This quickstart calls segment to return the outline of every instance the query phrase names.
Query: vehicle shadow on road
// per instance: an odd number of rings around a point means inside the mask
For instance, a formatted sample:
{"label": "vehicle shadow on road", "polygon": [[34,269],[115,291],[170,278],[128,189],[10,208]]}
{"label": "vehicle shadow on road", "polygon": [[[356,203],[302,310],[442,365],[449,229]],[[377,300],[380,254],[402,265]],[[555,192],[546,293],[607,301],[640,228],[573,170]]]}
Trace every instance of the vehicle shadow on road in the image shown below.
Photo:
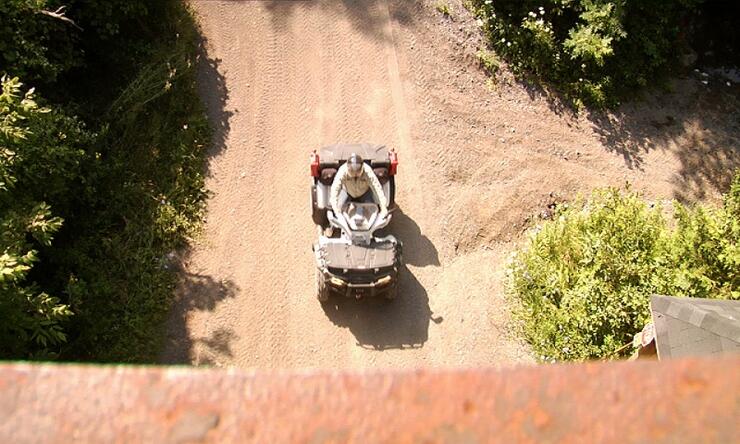
{"label": "vehicle shadow on road", "polygon": [[239,289],[231,280],[217,280],[212,277],[180,270],[179,279],[175,293],[175,299],[166,326],[167,332],[159,363],[168,365],[179,364],[214,365],[218,357],[232,358],[232,352],[230,344],[237,337],[233,331],[221,328],[214,331],[210,336],[197,338],[191,337],[187,321],[191,311],[213,311],[219,303],[228,298],[234,298]]}
{"label": "vehicle shadow on road", "polygon": [[[427,292],[413,273],[408,267],[404,266],[399,273],[399,287],[397,299],[389,302],[383,298],[359,300],[333,295],[329,302],[321,305],[329,319],[337,326],[348,328],[355,337],[359,346],[378,350],[393,349],[421,348],[427,340],[430,320],[436,323],[442,322],[443,318],[432,313]],[[403,242],[403,263],[416,267],[436,266],[440,264],[437,250],[431,240],[422,234],[419,226],[399,208],[393,212],[393,218],[388,232],[392,233]]]}
{"label": "vehicle shadow on road", "polygon": [[335,325],[349,329],[356,339],[358,346],[377,350],[422,348],[428,338],[428,329],[430,320],[436,323],[442,322],[442,318],[434,316],[429,307],[428,294],[413,274],[405,267],[400,271],[398,298],[390,302],[383,298],[360,300],[333,295],[328,302],[323,303],[322,307],[326,315]]}
{"label": "vehicle shadow on road", "polygon": [[388,228],[389,232],[395,235],[403,244],[403,263],[419,267],[432,266],[439,266],[440,264],[438,251],[429,238],[421,232],[421,229],[416,222],[403,212],[402,207],[398,207],[393,211],[391,222]]}

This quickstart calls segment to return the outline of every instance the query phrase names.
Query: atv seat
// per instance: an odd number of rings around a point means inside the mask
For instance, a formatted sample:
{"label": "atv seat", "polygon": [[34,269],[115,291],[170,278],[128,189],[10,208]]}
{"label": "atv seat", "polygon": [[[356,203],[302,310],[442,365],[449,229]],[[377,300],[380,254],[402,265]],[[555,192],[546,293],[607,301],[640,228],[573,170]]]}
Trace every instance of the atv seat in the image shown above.
{"label": "atv seat", "polygon": [[[338,169],[329,167],[324,167],[326,168],[321,169],[320,175],[318,179],[323,185],[331,186],[336,175]],[[372,169],[381,184],[385,184],[389,179],[390,177],[388,168],[384,167],[377,167]]]}

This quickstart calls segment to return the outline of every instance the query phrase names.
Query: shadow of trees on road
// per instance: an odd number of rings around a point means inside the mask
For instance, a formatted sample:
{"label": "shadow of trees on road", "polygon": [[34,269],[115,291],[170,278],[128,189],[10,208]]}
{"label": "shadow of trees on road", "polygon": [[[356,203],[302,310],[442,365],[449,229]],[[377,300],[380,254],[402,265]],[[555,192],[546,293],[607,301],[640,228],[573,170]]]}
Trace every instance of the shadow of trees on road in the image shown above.
{"label": "shadow of trees on road", "polygon": [[197,71],[198,92],[205,107],[206,114],[212,131],[211,144],[208,148],[207,155],[208,161],[222,152],[226,147],[226,142],[231,129],[230,120],[238,110],[226,110],[229,98],[229,91],[225,76],[220,71],[221,60],[208,56],[208,43],[206,37],[201,37],[198,48]]}
{"label": "shadow of trees on road", "polygon": [[740,167],[740,101],[736,95],[728,91],[707,89],[694,78],[674,79],[673,86],[674,92],[654,92],[643,101],[629,103],[610,113],[591,113],[589,118],[594,130],[607,149],[620,155],[629,169],[642,170],[646,155],[651,151],[660,148],[672,153],[680,163],[680,168],[673,180],[674,188],[674,198],[684,202],[691,202],[703,198],[712,190],[725,191],[729,186],[734,170]]}
{"label": "shadow of trees on road", "polygon": [[[348,328],[355,337],[359,346],[380,350],[393,349],[421,348],[428,339],[428,329],[430,320],[436,323],[442,322],[443,318],[432,313],[427,292],[411,270],[404,266],[399,272],[399,287],[397,300],[390,301],[380,298],[357,301],[353,299],[335,295],[327,302],[321,305],[325,313],[335,325]],[[400,209],[394,211],[389,231],[403,242],[403,257],[405,263],[419,267],[432,266],[440,266],[438,251],[432,242],[422,234],[418,225]]]}
{"label": "shadow of trees on road", "polygon": [[390,18],[401,25],[408,26],[413,24],[417,9],[423,7],[422,3],[417,0],[390,1],[384,0],[344,0],[322,1],[300,1],[268,0],[263,2],[270,13],[273,25],[277,29],[285,29],[296,8],[319,8],[338,17],[346,17],[351,25],[366,35],[378,40],[389,40],[390,36],[385,32],[386,16],[384,9],[387,5]]}
{"label": "shadow of trees on road", "polygon": [[[198,356],[197,363],[206,365],[213,364],[210,356],[217,355],[231,357],[230,342],[235,339],[235,332],[225,329],[216,329],[209,337],[192,338],[188,329],[187,320],[192,311],[213,311],[219,303],[225,299],[234,297],[238,289],[232,281],[215,279],[211,276],[187,272],[186,265],[190,251],[182,253],[177,267],[178,281],[175,297],[166,326],[167,335],[159,361],[164,364],[190,364],[194,362],[194,349],[205,350],[204,356]],[[231,128],[230,121],[235,111],[227,110],[229,92],[225,77],[219,70],[220,60],[208,56],[208,41],[202,36],[198,46],[197,69],[198,91],[202,101],[212,130],[211,144],[208,148],[207,157],[210,170],[210,160],[226,149],[226,142]]]}
{"label": "shadow of trees on road", "polygon": [[[735,169],[740,168],[740,98],[736,92],[714,79],[709,87],[700,83],[696,75],[692,74],[671,80],[671,91],[655,88],[642,90],[642,96],[634,99],[613,111],[598,111],[586,112],[586,116],[593,130],[606,149],[621,156],[626,166],[632,170],[643,171],[646,157],[653,150],[662,149],[676,158],[680,164],[680,169],[673,178],[674,198],[687,204],[705,198],[711,191],[727,191]],[[579,112],[566,102],[559,93],[528,78],[518,78],[517,83],[528,92],[531,99],[544,99],[551,111],[556,114],[577,118]]]}
{"label": "shadow of trees on road", "polygon": [[[211,277],[181,270],[179,274],[179,281],[176,292],[176,297],[167,324],[167,332],[166,341],[160,362],[164,364],[191,364],[194,359],[193,353],[195,346],[199,344],[206,349],[208,355],[212,354],[232,356],[230,343],[235,337],[235,332],[225,329],[217,329],[209,337],[197,338],[192,338],[188,329],[187,318],[192,311],[213,311],[220,302],[226,299],[235,297],[238,289],[231,280],[215,280]],[[207,359],[200,359],[198,364],[207,364],[212,363]]]}

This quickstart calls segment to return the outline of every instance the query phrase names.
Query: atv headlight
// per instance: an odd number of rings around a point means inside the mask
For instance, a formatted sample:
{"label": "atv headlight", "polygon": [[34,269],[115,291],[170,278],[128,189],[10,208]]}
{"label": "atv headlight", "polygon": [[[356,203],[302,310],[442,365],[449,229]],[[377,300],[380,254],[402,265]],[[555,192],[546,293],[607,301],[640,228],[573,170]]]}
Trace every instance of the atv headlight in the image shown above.
{"label": "atv headlight", "polygon": [[376,280],[376,285],[379,286],[383,286],[389,284],[391,281],[391,276],[389,275],[387,275],[377,281]]}

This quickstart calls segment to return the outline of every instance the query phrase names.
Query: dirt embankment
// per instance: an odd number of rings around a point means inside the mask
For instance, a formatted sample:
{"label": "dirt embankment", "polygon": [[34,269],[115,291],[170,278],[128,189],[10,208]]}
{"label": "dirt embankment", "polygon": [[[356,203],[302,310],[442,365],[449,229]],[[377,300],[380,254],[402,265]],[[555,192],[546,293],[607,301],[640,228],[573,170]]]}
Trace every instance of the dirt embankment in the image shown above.
{"label": "dirt embankment", "polygon": [[[738,102],[705,90],[695,78],[676,82],[677,93],[648,99],[648,103],[600,116],[575,116],[537,88],[519,84],[504,74],[495,88],[489,88],[473,57],[480,40],[474,23],[454,1],[453,19],[443,18],[428,1],[289,2],[276,0],[243,2],[193,1],[206,39],[201,64],[201,91],[217,133],[209,164],[211,197],[204,236],[184,258],[178,304],[172,316],[164,362],[268,368],[342,368],[498,365],[533,361],[526,347],[508,333],[509,311],[502,292],[506,258],[524,229],[555,200],[600,186],[621,185],[628,181],[654,199],[716,200],[738,158]],[[406,264],[398,300],[390,304],[338,303],[323,309],[313,295],[313,261],[310,249],[315,234],[309,214],[307,152],[322,144],[364,141],[384,143],[397,148],[400,158],[397,199],[401,211],[394,216],[393,231],[403,241]]]}

